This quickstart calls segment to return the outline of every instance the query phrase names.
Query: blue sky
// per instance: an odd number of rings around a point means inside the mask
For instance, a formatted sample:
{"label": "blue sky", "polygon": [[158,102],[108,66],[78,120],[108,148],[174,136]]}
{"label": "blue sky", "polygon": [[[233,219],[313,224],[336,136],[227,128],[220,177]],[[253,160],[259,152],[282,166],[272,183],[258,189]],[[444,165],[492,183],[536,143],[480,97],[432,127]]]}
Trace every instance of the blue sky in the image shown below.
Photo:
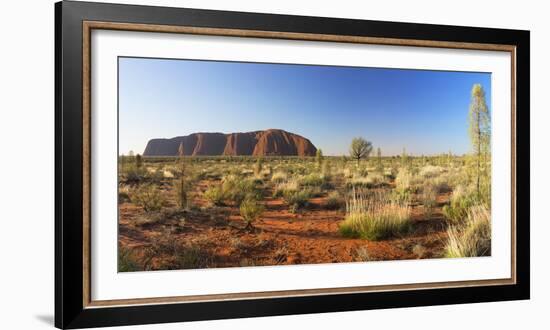
{"label": "blue sky", "polygon": [[199,132],[241,132],[277,128],[304,136],[327,155],[347,154],[352,137],[362,136],[382,149],[383,155],[397,155],[406,147],[408,153],[428,155],[451,151],[456,154],[469,152],[468,113],[472,84],[481,83],[486,92],[487,103],[491,111],[491,73],[452,72],[353,67],[182,60],[135,58],[121,57],[119,61],[119,152],[126,154],[131,150],[141,154],[150,138],[168,138]]}

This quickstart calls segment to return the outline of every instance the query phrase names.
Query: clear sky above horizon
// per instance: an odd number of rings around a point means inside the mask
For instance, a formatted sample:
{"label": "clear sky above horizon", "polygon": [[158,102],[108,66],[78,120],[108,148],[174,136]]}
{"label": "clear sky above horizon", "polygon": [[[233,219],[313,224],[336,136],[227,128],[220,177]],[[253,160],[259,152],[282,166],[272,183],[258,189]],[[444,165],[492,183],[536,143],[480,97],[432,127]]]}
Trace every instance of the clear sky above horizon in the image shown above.
{"label": "clear sky above horizon", "polygon": [[119,153],[127,154],[130,150],[142,154],[148,140],[154,138],[170,138],[198,132],[243,132],[277,128],[304,136],[327,155],[347,154],[352,137],[361,136],[372,142],[375,148],[380,147],[383,155],[398,155],[405,148],[409,154],[428,155],[451,151],[457,155],[470,151],[468,132],[468,116],[471,87],[478,82],[485,89],[487,103],[491,112],[491,73],[458,72],[280,64],[135,58],[120,57],[119,62]]}

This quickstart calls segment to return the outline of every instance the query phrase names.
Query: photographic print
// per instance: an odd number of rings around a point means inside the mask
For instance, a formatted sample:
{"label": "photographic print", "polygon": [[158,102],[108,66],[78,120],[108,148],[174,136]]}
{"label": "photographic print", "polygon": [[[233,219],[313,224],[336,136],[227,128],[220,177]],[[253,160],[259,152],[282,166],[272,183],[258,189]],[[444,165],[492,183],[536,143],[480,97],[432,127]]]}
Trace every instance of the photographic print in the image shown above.
{"label": "photographic print", "polygon": [[491,73],[316,65],[260,63],[128,57],[118,57],[118,272],[384,261],[418,259],[482,257],[491,255]]}

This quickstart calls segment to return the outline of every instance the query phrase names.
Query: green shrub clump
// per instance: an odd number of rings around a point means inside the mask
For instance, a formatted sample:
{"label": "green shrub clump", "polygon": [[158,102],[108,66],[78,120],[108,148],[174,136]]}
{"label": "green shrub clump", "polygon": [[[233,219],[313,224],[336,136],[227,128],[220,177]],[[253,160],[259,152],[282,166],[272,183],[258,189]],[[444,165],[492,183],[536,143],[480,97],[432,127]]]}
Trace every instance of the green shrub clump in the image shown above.
{"label": "green shrub clump", "polygon": [[285,201],[288,204],[290,213],[295,213],[299,210],[304,208],[308,206],[309,200],[312,196],[312,192],[308,189],[298,190],[299,191],[290,190],[284,191],[283,197]]}
{"label": "green shrub clump", "polygon": [[241,204],[239,208],[240,214],[246,224],[246,228],[252,227],[252,223],[258,219],[265,210],[264,206],[256,200],[251,198],[246,198]]}
{"label": "green shrub clump", "polygon": [[225,197],[223,189],[221,185],[215,185],[206,189],[203,194],[203,197],[208,201],[211,206],[219,206],[224,205],[224,201]]}
{"label": "green shrub clump", "polygon": [[153,185],[143,185],[133,191],[130,197],[131,201],[136,204],[142,207],[146,212],[150,212],[159,211],[164,205],[166,201],[160,192],[158,188]]}

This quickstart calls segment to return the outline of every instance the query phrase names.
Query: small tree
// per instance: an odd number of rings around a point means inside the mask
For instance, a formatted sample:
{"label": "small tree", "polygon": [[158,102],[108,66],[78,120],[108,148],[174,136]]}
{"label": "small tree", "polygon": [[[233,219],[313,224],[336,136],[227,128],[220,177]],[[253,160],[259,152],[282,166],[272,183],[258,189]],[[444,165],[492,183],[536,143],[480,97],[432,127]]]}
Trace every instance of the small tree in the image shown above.
{"label": "small tree", "polygon": [[188,187],[185,178],[185,168],[184,147],[183,142],[181,142],[178,149],[178,160],[180,167],[180,177],[178,181],[176,181],[175,186],[178,205],[181,209],[187,208],[188,201],[187,194]]}
{"label": "small tree", "polygon": [[263,167],[263,159],[262,157],[258,157],[256,161],[255,167],[254,171],[256,175],[260,175],[262,171]]}
{"label": "small tree", "polygon": [[474,84],[471,91],[471,100],[469,112],[469,133],[476,165],[476,185],[478,196],[480,193],[480,181],[482,174],[482,163],[486,161],[486,157],[490,151],[490,136],[491,132],[489,111],[485,99],[485,92],[483,88],[480,84]]}
{"label": "small tree", "polygon": [[372,151],[373,147],[371,142],[368,141],[361,137],[355,137],[357,138],[353,138],[350,148],[350,155],[352,158],[357,160],[357,165],[361,159],[365,159],[369,156]]}
{"label": "small tree", "polygon": [[141,168],[143,162],[142,157],[140,154],[137,154],[135,157],[135,162],[136,166],[138,169]]}
{"label": "small tree", "polygon": [[384,171],[384,167],[382,161],[382,153],[380,147],[378,147],[377,150],[377,169],[379,172],[383,172]]}
{"label": "small tree", "polygon": [[323,167],[322,166],[323,160],[324,159],[322,150],[321,149],[317,149],[316,154],[316,161],[319,168]]}
{"label": "small tree", "polygon": [[401,156],[401,162],[403,167],[407,167],[409,164],[409,159],[408,155],[406,151],[406,147],[405,149],[404,147]]}

